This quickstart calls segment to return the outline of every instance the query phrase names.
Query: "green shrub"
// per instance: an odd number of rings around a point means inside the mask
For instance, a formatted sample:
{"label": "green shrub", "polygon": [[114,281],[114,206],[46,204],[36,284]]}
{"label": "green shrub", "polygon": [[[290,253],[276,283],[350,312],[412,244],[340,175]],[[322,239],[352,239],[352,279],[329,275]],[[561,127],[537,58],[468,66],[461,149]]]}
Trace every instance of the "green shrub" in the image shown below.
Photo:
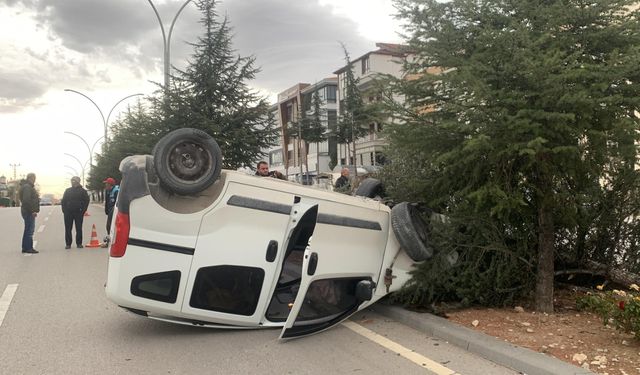
{"label": "green shrub", "polygon": [[[640,294],[638,293],[640,289],[636,284],[632,284],[629,293],[621,290],[602,291],[591,293],[583,297],[577,298],[577,309],[582,310],[591,311],[602,317],[604,325],[612,324],[617,329],[624,332],[633,334],[636,339],[640,340]],[[603,286],[598,286],[598,290],[602,290]]]}

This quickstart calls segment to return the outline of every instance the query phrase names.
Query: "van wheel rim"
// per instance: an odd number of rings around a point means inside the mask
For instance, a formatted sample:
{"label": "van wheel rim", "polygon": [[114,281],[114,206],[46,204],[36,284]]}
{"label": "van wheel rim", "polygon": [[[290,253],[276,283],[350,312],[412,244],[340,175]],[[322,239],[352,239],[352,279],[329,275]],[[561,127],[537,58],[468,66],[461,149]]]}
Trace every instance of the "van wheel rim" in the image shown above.
{"label": "van wheel rim", "polygon": [[211,166],[211,154],[202,147],[195,143],[185,142],[175,146],[169,155],[168,162],[170,171],[177,177],[184,180],[194,181],[204,176]]}

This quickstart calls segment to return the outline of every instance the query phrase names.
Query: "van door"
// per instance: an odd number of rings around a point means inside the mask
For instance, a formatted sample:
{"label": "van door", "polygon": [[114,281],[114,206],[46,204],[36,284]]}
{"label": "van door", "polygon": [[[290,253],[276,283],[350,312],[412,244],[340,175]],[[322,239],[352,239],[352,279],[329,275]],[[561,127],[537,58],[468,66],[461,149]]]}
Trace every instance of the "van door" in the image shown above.
{"label": "van door", "polygon": [[221,203],[205,214],[200,229],[189,276],[185,297],[182,304],[182,313],[189,318],[224,325],[255,327],[263,324],[264,313],[270,303],[272,290],[281,271],[287,233],[297,224],[296,205],[292,206],[294,196],[289,193],[250,186],[231,182]]}
{"label": "van door", "polygon": [[319,205],[319,213],[313,235],[303,254],[302,265],[302,273],[298,290],[280,337],[285,339],[299,337],[315,333],[329,328],[339,323],[366,305],[367,301],[371,300],[376,287],[374,282],[380,275],[387,237],[389,220],[387,212],[323,201]]}

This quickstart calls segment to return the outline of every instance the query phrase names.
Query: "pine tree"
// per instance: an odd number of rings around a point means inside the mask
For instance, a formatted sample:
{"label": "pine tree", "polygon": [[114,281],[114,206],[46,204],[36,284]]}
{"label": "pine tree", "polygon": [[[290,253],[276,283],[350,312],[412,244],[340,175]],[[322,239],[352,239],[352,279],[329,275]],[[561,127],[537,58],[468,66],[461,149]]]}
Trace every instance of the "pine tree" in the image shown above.
{"label": "pine tree", "polygon": [[[310,110],[311,114],[307,115],[303,124],[304,139],[307,144],[312,143],[316,143],[316,159],[318,163],[316,168],[316,172],[319,173],[319,144],[327,139],[328,124],[327,111],[322,105],[323,103],[318,90],[316,90],[311,96]],[[306,146],[305,150],[309,149]]]}
{"label": "pine tree", "polygon": [[530,285],[525,277],[495,286],[494,290],[511,288],[525,292],[534,284],[537,310],[553,311],[554,260],[565,256],[555,251],[565,246],[559,239],[574,240],[582,219],[581,214],[594,208],[594,198],[608,188],[603,182],[639,173],[634,168],[638,159],[639,123],[636,110],[640,107],[640,33],[638,14],[627,9],[635,1],[613,0],[590,2],[567,0],[464,1],[396,0],[400,17],[406,20],[409,46],[417,56],[406,68],[412,79],[394,82],[406,101],[402,108],[396,108],[403,124],[390,126],[390,150],[396,175],[403,178],[404,186],[396,186],[396,195],[410,195],[456,215],[483,222],[477,233],[485,250],[476,252],[484,257],[489,249],[502,249],[511,255],[512,271],[508,271],[508,264],[499,265],[502,275],[535,274],[535,281]]}
{"label": "pine tree", "polygon": [[224,167],[233,169],[252,165],[264,154],[263,150],[274,144],[277,136],[273,115],[269,110],[269,105],[266,98],[261,97],[249,87],[247,81],[254,79],[259,69],[254,67],[255,58],[236,56],[232,46],[232,30],[226,17],[220,21],[215,10],[216,0],[201,0],[194,2],[202,12],[201,22],[205,33],[193,44],[194,52],[185,70],[176,70],[166,115],[166,132],[183,127],[191,127],[204,130],[216,140],[222,149]]}
{"label": "pine tree", "polygon": [[[351,152],[354,166],[356,163],[356,140],[360,137],[366,135],[369,130],[368,126],[371,121],[375,117],[369,108],[364,104],[360,90],[358,86],[359,81],[354,74],[354,67],[346,47],[342,45],[346,61],[344,96],[341,100],[339,108],[340,112],[335,134],[338,144],[347,144]],[[357,173],[357,167],[355,171]]]}

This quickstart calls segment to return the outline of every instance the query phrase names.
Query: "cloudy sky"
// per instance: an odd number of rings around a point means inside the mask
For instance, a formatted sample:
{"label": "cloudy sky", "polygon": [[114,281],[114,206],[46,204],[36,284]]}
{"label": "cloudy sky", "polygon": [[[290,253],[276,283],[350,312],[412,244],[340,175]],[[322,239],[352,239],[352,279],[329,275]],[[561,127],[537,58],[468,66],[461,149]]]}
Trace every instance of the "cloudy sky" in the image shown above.
{"label": "cloudy sky", "polygon": [[[32,171],[37,174],[42,193],[61,194],[73,174],[80,174],[89,157],[89,149],[99,150],[104,128],[100,112],[87,98],[66,89],[79,91],[91,98],[106,117],[113,107],[109,124],[136,98],[129,98],[113,108],[124,97],[134,94],[151,94],[156,88],[154,82],[163,82],[163,41],[158,21],[148,0],[0,0],[0,128],[0,176],[14,177],[12,164],[19,164],[16,170],[17,177]],[[375,48],[375,42],[401,42],[399,22],[393,18],[392,0],[226,0],[218,3],[218,13],[227,15],[234,32],[234,46],[242,56],[253,55],[262,71],[250,85],[270,98],[299,82],[312,83],[328,76],[343,65],[343,55],[339,42],[345,43],[353,58]],[[183,67],[192,52],[187,42],[194,41],[201,32],[197,7],[188,3],[175,23],[171,43],[171,64]],[[184,0],[153,0],[167,31]]]}

